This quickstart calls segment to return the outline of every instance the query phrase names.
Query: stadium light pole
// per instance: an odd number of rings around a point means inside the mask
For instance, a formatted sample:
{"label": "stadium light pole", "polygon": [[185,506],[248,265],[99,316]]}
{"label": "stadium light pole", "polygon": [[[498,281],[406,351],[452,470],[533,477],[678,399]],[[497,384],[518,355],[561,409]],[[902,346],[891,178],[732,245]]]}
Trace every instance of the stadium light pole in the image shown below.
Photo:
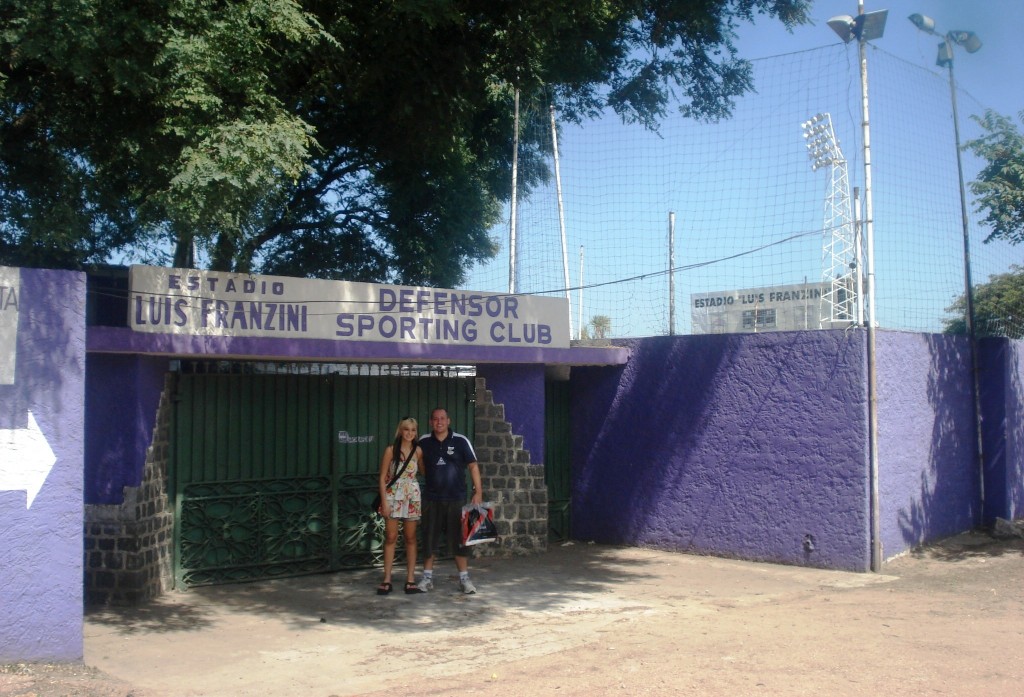
{"label": "stadium light pole", "polygon": [[875,284],[873,218],[867,64],[865,47],[867,41],[883,37],[888,10],[865,13],[863,0],[858,0],[858,16],[840,15],[828,20],[828,25],[847,44],[853,39],[858,40],[860,69],[862,130],[864,158],[864,214],[863,225],[867,250],[866,270],[867,278],[865,293],[867,297],[868,313],[867,336],[869,446],[870,470],[871,546],[871,571],[881,572],[882,556],[878,474],[878,415],[876,347]]}
{"label": "stadium light pole", "polygon": [[985,514],[984,458],[981,416],[980,383],[977,350],[969,233],[969,222],[963,170],[953,61],[954,45],[960,46],[969,53],[976,53],[983,44],[973,31],[952,30],[943,35],[935,30],[935,23],[932,18],[915,12],[907,18],[921,31],[942,38],[942,42],[938,46],[936,65],[947,68],[950,90],[957,164],[961,214],[964,274],[965,323],[969,340],[971,354],[978,464],[979,470],[979,516],[983,523]]}
{"label": "stadium light pole", "polygon": [[974,53],[981,48],[981,41],[974,32],[955,31],[947,32],[944,36],[935,31],[935,20],[923,14],[914,13],[908,17],[915,27],[928,34],[942,38],[939,48],[939,54],[935,61],[936,66],[947,69],[949,74],[949,98],[952,105],[953,117],[953,139],[956,145],[956,173],[959,178],[959,193],[961,193],[961,218],[964,228],[964,300],[966,307],[964,319],[967,325],[967,334],[973,340],[976,336],[974,328],[974,287],[971,281],[971,236],[968,230],[967,191],[964,186],[964,160],[961,154],[961,143],[959,143],[959,115],[956,106],[956,81],[953,77],[953,45],[961,46],[969,53]]}
{"label": "stadium light pole", "polygon": [[971,275],[969,232],[969,223],[962,161],[953,55],[953,44],[963,47],[969,54],[978,51],[982,45],[977,36],[971,31],[956,30],[947,32],[944,36],[935,30],[934,20],[927,16],[916,13],[909,16],[910,21],[920,30],[932,35],[939,36],[944,40],[939,44],[936,65],[947,68],[950,88],[958,173],[962,226],[965,291],[965,320],[968,336],[973,340],[976,335],[974,325],[973,289]]}

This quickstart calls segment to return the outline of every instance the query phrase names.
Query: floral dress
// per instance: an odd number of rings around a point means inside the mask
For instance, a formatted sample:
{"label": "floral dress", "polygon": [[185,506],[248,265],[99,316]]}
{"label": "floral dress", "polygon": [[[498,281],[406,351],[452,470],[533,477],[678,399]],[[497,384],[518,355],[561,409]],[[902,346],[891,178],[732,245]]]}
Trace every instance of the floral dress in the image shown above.
{"label": "floral dress", "polygon": [[390,517],[395,519],[416,520],[421,519],[421,494],[417,476],[418,469],[416,459],[412,457],[399,479],[390,487],[386,491],[390,512]]}

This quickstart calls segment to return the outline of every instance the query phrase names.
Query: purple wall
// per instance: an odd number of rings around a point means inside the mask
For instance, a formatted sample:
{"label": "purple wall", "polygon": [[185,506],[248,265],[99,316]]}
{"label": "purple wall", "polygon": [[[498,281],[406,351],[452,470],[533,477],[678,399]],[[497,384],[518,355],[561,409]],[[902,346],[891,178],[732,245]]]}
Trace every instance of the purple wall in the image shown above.
{"label": "purple wall", "polygon": [[983,417],[983,447],[986,458],[984,519],[990,524],[997,517],[1011,520],[1024,517],[1024,342],[1001,339],[984,339],[979,342],[979,371],[982,377],[981,397]]}
{"label": "purple wall", "polygon": [[980,477],[969,340],[965,337],[887,332],[876,334],[879,400],[879,491],[883,558],[888,559],[923,543],[947,537],[972,528],[980,523]]}
{"label": "purple wall", "polygon": [[[24,433],[30,426],[29,412],[56,459],[31,503],[26,488],[11,487],[11,481],[0,481],[0,662],[23,661],[78,661],[83,657],[83,540],[83,422],[85,354],[85,275],[72,272],[21,269],[15,385],[0,385],[0,431]],[[0,442],[0,456],[6,465],[23,465],[18,469],[4,469],[5,473],[24,471],[27,462],[47,450],[39,441],[24,447],[22,436]]]}
{"label": "purple wall", "polygon": [[85,502],[89,504],[121,504],[124,499],[124,487],[135,487],[141,484],[147,450],[151,443],[160,398],[168,365],[167,357],[157,357],[90,353],[87,359],[85,398],[86,407]]}
{"label": "purple wall", "polygon": [[[577,539],[644,545],[748,559],[863,571],[870,567],[870,541],[866,334],[860,330],[649,338],[598,351],[571,349],[522,354],[503,349],[464,356],[450,347],[423,347],[419,360],[444,363],[459,360],[474,363],[535,462],[543,461],[545,363],[571,365],[573,533]],[[980,522],[980,493],[969,347],[964,337],[878,332],[880,521],[885,559],[918,545],[969,529]],[[411,360],[393,346],[322,342],[144,337],[125,331],[94,326],[89,335],[89,433],[87,502],[120,503],[124,486],[138,485],[167,361],[168,354],[224,357]],[[985,339],[980,346],[986,463],[986,517],[1020,517],[1024,504],[1024,343]]]}
{"label": "purple wall", "polygon": [[531,452],[531,463],[538,464],[544,461],[544,425],[545,369],[543,365],[493,365],[485,364],[477,367],[477,375],[486,379],[487,387],[493,394],[495,404],[504,404],[506,420],[510,422],[513,434],[523,436],[524,448]]}
{"label": "purple wall", "polygon": [[644,545],[732,557],[863,571],[870,567],[865,336],[862,332],[821,331],[746,335],[663,337],[633,341],[631,359],[625,368],[574,368],[572,373],[573,467],[573,535],[579,539],[610,543]]}

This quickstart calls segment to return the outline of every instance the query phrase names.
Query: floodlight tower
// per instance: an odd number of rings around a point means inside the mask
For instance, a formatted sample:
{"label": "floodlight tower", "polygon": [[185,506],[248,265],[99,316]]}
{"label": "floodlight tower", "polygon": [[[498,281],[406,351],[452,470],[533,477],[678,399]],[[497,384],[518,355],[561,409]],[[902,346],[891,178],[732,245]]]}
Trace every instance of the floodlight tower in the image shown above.
{"label": "floodlight tower", "polygon": [[823,266],[823,280],[827,285],[819,319],[821,328],[832,328],[840,324],[856,321],[859,298],[857,292],[856,234],[853,220],[847,162],[836,139],[830,113],[819,113],[801,125],[813,171],[827,166],[830,171],[830,186],[825,202],[822,260]]}

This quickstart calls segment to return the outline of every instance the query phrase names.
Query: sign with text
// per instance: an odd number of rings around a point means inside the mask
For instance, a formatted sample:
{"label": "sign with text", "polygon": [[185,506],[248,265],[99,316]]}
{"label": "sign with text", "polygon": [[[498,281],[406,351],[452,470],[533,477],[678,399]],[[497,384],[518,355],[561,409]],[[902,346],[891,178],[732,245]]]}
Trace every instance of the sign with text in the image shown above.
{"label": "sign with text", "polygon": [[834,323],[821,319],[828,316],[824,298],[831,284],[820,282],[779,286],[691,294],[691,321],[694,334],[741,333],[819,329],[850,326],[850,322]]}
{"label": "sign with text", "polygon": [[20,294],[20,268],[0,266],[0,385],[10,385],[15,383],[15,376]]}
{"label": "sign with text", "polygon": [[568,348],[568,301],[561,298],[500,294],[428,288],[139,266],[130,267],[129,325],[134,331],[193,335],[295,338],[515,347]]}

